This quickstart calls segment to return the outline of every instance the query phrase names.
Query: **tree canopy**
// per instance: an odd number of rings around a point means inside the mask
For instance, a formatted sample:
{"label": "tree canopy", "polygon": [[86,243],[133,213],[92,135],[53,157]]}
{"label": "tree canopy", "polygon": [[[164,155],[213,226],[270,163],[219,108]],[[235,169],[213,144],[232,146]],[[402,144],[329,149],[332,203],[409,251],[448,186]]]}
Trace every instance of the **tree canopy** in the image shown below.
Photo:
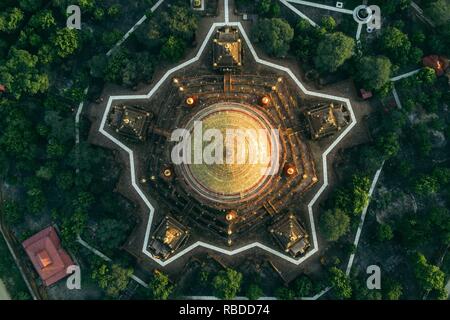
{"label": "tree canopy", "polygon": [[342,210],[338,208],[334,210],[328,210],[323,213],[320,218],[320,227],[325,237],[330,241],[336,241],[341,237],[348,232],[350,224],[350,219],[348,215]]}
{"label": "tree canopy", "polygon": [[436,1],[429,2],[427,6],[426,6],[424,10],[426,15],[437,25],[440,26],[450,21],[450,1],[446,0],[434,0]]}
{"label": "tree canopy", "polygon": [[0,83],[4,85],[9,93],[18,99],[25,93],[32,94],[43,93],[49,88],[49,80],[47,74],[39,72],[37,66],[38,62],[38,58],[25,50],[11,48],[8,59],[4,65],[0,65]]}
{"label": "tree canopy", "polygon": [[213,278],[212,285],[213,286],[215,295],[220,298],[229,300],[234,298],[239,291],[241,286],[242,278],[242,274],[232,269],[228,268],[226,270],[222,270]]}
{"label": "tree canopy", "polygon": [[[445,274],[436,266],[428,263],[427,259],[424,255],[420,253],[416,253],[413,258],[415,274],[417,279],[423,290],[427,293],[433,290],[440,292],[442,292],[442,289],[445,288]],[[447,299],[446,296],[441,298]]]}
{"label": "tree canopy", "polygon": [[264,50],[270,55],[277,57],[284,57],[289,52],[290,44],[294,36],[294,31],[293,29],[286,20],[279,18],[273,18],[271,19],[263,19],[259,20],[252,31],[255,42],[259,43]]}
{"label": "tree canopy", "polygon": [[56,53],[59,57],[64,58],[72,54],[76,51],[79,46],[79,37],[77,32],[75,29],[63,28],[58,30],[55,34],[52,39],[52,43],[55,47]]}
{"label": "tree canopy", "polygon": [[24,19],[24,15],[22,11],[18,8],[12,8],[7,10],[0,13],[0,31],[6,32],[7,33],[11,33],[15,31],[23,20]]}
{"label": "tree canopy", "polygon": [[330,72],[334,72],[348,60],[354,54],[355,42],[353,39],[340,32],[335,32],[337,33],[326,34],[323,40],[317,45],[316,56],[314,59],[315,65],[318,71],[323,73]]}
{"label": "tree canopy", "polygon": [[158,300],[167,300],[172,293],[174,288],[174,287],[170,282],[168,276],[163,273],[159,271],[155,271],[153,274],[151,282],[149,283],[149,287],[151,291],[152,297],[153,299]]}
{"label": "tree canopy", "polygon": [[392,64],[388,58],[381,56],[376,57],[374,56],[365,56],[360,59],[356,65],[356,80],[360,82],[366,90],[376,90],[380,89],[390,80]]}
{"label": "tree canopy", "polygon": [[352,289],[349,277],[345,274],[345,272],[338,268],[334,267],[332,267],[329,271],[329,276],[330,282],[333,288],[333,292],[337,299],[349,299],[352,295]]}
{"label": "tree canopy", "polygon": [[114,263],[111,267],[106,264],[102,264],[94,269],[92,273],[92,279],[96,280],[100,288],[104,289],[109,297],[116,298],[126,289],[130,280],[130,276],[133,274],[133,270],[124,268]]}

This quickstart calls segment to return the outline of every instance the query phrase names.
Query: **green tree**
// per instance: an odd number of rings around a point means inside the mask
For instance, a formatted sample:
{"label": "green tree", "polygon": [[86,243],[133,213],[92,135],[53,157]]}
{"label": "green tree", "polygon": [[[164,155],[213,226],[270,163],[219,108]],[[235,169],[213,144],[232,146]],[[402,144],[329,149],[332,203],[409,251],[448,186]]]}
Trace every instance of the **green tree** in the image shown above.
{"label": "green tree", "polygon": [[435,82],[437,78],[436,73],[434,69],[427,67],[425,67],[421,69],[417,76],[418,80],[424,84],[427,85],[433,85]]}
{"label": "green tree", "polygon": [[183,57],[186,47],[185,42],[181,39],[177,38],[173,36],[170,36],[164,44],[162,48],[161,49],[161,57],[166,60],[170,62],[174,62],[178,61]]}
{"label": "green tree", "polygon": [[45,65],[45,64],[49,64],[54,61],[55,57],[55,55],[52,49],[49,45],[44,44],[38,49],[37,56],[40,62],[41,63]]}
{"label": "green tree", "polygon": [[105,289],[107,296],[113,298],[117,298],[125,290],[128,285],[130,278],[133,273],[133,269],[122,268],[120,265],[114,264],[110,267],[106,264],[101,264],[100,266],[94,269],[91,276],[93,280],[96,280],[100,288]]}
{"label": "green tree", "polygon": [[388,224],[378,224],[377,229],[377,237],[378,241],[382,242],[392,240],[394,235],[393,236],[393,231],[391,226]]}
{"label": "green tree", "polygon": [[403,294],[403,286],[398,282],[388,278],[384,282],[383,289],[382,287],[384,298],[384,299],[389,300],[399,300]]}
{"label": "green tree", "polygon": [[275,297],[281,300],[294,300],[295,298],[295,292],[291,289],[287,287],[283,286],[278,288],[275,291]]}
{"label": "green tree", "polygon": [[260,16],[272,18],[272,17],[276,17],[280,15],[280,7],[277,1],[271,0],[259,0],[257,4],[257,12]]}
{"label": "green tree", "polygon": [[23,111],[17,108],[9,110],[7,117],[8,120],[2,129],[2,135],[0,135],[0,149],[3,151],[19,160],[25,159],[30,160],[34,159],[37,153],[36,133],[33,129],[32,123],[26,116]]}
{"label": "green tree", "polygon": [[427,293],[433,290],[437,290],[439,291],[445,288],[445,274],[437,266],[429,264],[425,256],[420,253],[416,253],[413,257],[413,261],[414,265],[415,275],[422,289]]}
{"label": "green tree", "polygon": [[30,26],[38,30],[45,30],[53,27],[56,26],[56,22],[51,10],[43,10],[38,13],[32,16],[29,23]]}
{"label": "green tree", "polygon": [[122,8],[123,7],[119,4],[115,4],[111,6],[110,6],[107,11],[108,16],[112,17],[116,17],[120,15]]}
{"label": "green tree", "polygon": [[100,224],[96,234],[97,239],[99,240],[103,248],[111,250],[118,248],[125,242],[128,235],[129,226],[121,221],[114,219],[104,219]]}
{"label": "green tree", "polygon": [[103,78],[105,74],[105,71],[107,67],[108,63],[106,56],[104,54],[100,54],[95,56],[89,61],[90,75],[96,78]]}
{"label": "green tree", "polygon": [[284,57],[289,52],[290,44],[294,36],[294,31],[287,21],[279,18],[273,18],[271,19],[263,19],[259,20],[252,31],[255,42],[259,43],[264,50],[270,55],[277,57]]}
{"label": "green tree", "polygon": [[391,0],[387,1],[378,1],[377,3],[379,4],[384,16],[390,16],[397,12],[402,11],[406,9],[410,6],[411,0]]}
{"label": "green tree", "polygon": [[353,191],[352,189],[353,199],[353,206],[352,206],[354,214],[361,214],[364,208],[368,205],[369,201],[369,191],[371,183],[370,179],[366,176],[353,175],[352,183]]}
{"label": "green tree", "polygon": [[351,38],[340,32],[330,34],[326,34],[323,40],[317,45],[316,56],[314,60],[315,65],[318,71],[323,73],[328,72],[335,72],[341,66],[353,55],[355,46],[355,41]]}
{"label": "green tree", "polygon": [[324,29],[328,32],[332,32],[334,31],[336,27],[336,23],[335,19],[331,16],[323,16],[321,20],[321,24]]}
{"label": "green tree", "polygon": [[25,11],[37,11],[42,5],[42,0],[20,0],[18,1],[21,8]]}
{"label": "green tree", "polygon": [[432,176],[426,175],[421,175],[416,181],[414,186],[414,190],[417,194],[422,196],[426,196],[437,193],[439,189],[439,184],[437,180]]}
{"label": "green tree", "polygon": [[437,0],[429,3],[425,8],[425,13],[435,24],[439,26],[443,25],[449,21],[450,19],[450,2],[447,0]]}
{"label": "green tree", "polygon": [[370,90],[377,90],[382,88],[386,83],[390,81],[391,71],[392,64],[388,58],[381,56],[376,57],[372,56],[365,56],[361,58],[357,64],[356,76],[356,80],[362,84],[365,89]]}
{"label": "green tree", "polygon": [[17,29],[24,18],[24,15],[22,11],[18,8],[11,8],[7,10],[0,13],[0,31],[11,33],[17,30]]}
{"label": "green tree", "polygon": [[4,217],[7,224],[11,226],[19,222],[23,219],[23,210],[20,208],[18,203],[14,201],[10,201],[8,200],[1,203],[0,211]]}
{"label": "green tree", "polygon": [[213,278],[212,285],[213,286],[215,295],[220,298],[229,300],[234,298],[239,291],[241,286],[242,278],[242,274],[232,269],[228,268],[226,270],[222,270]]}
{"label": "green tree", "polygon": [[56,180],[56,184],[58,188],[65,191],[70,190],[73,186],[74,182],[74,178],[72,172],[68,171],[60,171],[57,173]]}
{"label": "green tree", "polygon": [[414,126],[412,134],[413,146],[418,149],[420,155],[424,156],[428,156],[431,152],[432,146],[431,140],[428,128],[425,124],[421,123]]}
{"label": "green tree", "polygon": [[252,300],[256,300],[260,298],[263,294],[263,292],[259,285],[254,283],[253,283],[248,286],[248,287],[245,294],[248,299]]}
{"label": "green tree", "polygon": [[65,58],[74,53],[80,46],[80,42],[77,31],[76,29],[63,28],[58,30],[52,38],[51,43],[54,45],[57,55],[62,58]]}
{"label": "green tree", "polygon": [[41,212],[44,208],[46,204],[47,200],[45,196],[44,192],[40,186],[35,186],[28,189],[26,195],[27,195],[26,200],[27,209],[33,214],[37,214]]}
{"label": "green tree", "polygon": [[303,297],[308,297],[312,295],[313,293],[313,284],[311,280],[308,276],[304,275],[301,275],[295,279],[293,283],[293,287],[296,297],[302,298]]}
{"label": "green tree", "polygon": [[427,220],[426,223],[428,227],[428,230],[432,230],[435,234],[435,239],[439,241],[440,245],[446,246],[450,246],[450,212],[447,208],[441,207],[432,208],[427,216]]}
{"label": "green tree", "polygon": [[333,292],[336,298],[341,299],[349,299],[352,295],[352,289],[349,277],[342,270],[335,267],[331,267],[329,271],[329,276],[331,285],[333,288]]}
{"label": "green tree", "polygon": [[438,167],[434,168],[432,173],[433,177],[437,180],[439,184],[444,186],[450,184],[450,168],[444,167]]}
{"label": "green tree", "polygon": [[383,32],[380,41],[380,49],[395,63],[400,65],[404,65],[411,61],[411,57],[414,53],[412,50],[412,46],[408,36],[399,29],[395,27],[387,27]]}
{"label": "green tree", "polygon": [[350,218],[346,213],[339,209],[333,210],[328,210],[323,213],[320,217],[320,227],[323,233],[327,240],[331,241],[335,241],[337,240],[349,231],[350,222]]}
{"label": "green tree", "polygon": [[152,295],[152,298],[156,300],[167,300],[172,293],[175,286],[171,285],[169,278],[168,277],[168,276],[163,273],[159,271],[155,271],[153,274],[152,279],[149,285],[150,290]]}
{"label": "green tree", "polygon": [[198,26],[198,22],[197,18],[188,7],[183,6],[173,5],[168,11],[162,14],[162,20],[160,25],[165,29],[165,34],[174,36],[189,41],[193,38],[196,30]]}
{"label": "green tree", "polygon": [[400,149],[400,145],[398,136],[396,133],[390,132],[391,133],[386,133],[379,137],[377,141],[377,147],[378,149],[385,158],[386,159],[396,156]]}
{"label": "green tree", "polygon": [[48,76],[46,74],[37,72],[38,58],[27,51],[14,48],[11,48],[8,59],[3,65],[0,65],[0,83],[5,85],[9,93],[13,95],[16,99],[20,99],[23,93],[31,94],[31,95],[45,92],[49,86]]}
{"label": "green tree", "polygon": [[315,54],[317,45],[325,35],[325,28],[317,28],[310,25],[307,21],[303,19],[299,19],[299,20],[295,27],[294,38],[292,44],[292,46],[295,56],[299,58],[303,62],[311,63],[312,59]]}

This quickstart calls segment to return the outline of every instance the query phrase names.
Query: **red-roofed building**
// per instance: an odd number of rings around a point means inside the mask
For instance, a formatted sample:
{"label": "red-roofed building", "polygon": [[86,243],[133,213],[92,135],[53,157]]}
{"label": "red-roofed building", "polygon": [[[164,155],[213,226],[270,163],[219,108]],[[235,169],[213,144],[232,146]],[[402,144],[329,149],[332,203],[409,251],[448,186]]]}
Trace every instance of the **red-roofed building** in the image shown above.
{"label": "red-roofed building", "polygon": [[434,55],[425,56],[422,60],[424,66],[431,68],[435,70],[437,76],[441,76],[444,75],[445,71],[449,66],[449,60],[446,58],[442,56]]}
{"label": "red-roofed building", "polygon": [[0,84],[0,93],[2,93],[6,91],[6,87],[4,85]]}
{"label": "red-roofed building", "polygon": [[24,241],[22,244],[26,252],[43,282],[47,287],[53,284],[67,276],[67,267],[74,264],[71,258],[61,246],[59,238],[54,227],[50,226]]}

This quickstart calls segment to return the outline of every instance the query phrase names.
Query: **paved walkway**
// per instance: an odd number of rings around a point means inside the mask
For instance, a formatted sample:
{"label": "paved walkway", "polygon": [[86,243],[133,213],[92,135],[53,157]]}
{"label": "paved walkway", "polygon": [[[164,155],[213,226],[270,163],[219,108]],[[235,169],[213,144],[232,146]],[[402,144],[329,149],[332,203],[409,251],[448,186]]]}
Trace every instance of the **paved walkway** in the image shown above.
{"label": "paved walkway", "polygon": [[355,253],[352,253],[349,259],[346,271],[346,272],[347,277],[350,273],[354,260],[356,253],[356,249],[359,243],[360,238],[362,230],[365,220],[368,208],[369,207],[371,198],[374,191],[377,183],[379,179],[382,169],[384,165],[384,161],[383,160],[382,166],[376,172],[369,190],[369,200],[367,204],[364,208],[361,215],[361,220],[359,225],[357,231],[354,241],[355,251]]}
{"label": "paved walkway", "polygon": [[[326,10],[327,10],[344,14],[349,14],[353,16],[354,10],[345,9],[317,3],[308,1],[298,0],[278,0],[296,14],[310,23],[312,26],[316,27],[319,25],[315,22],[300,10],[292,4],[302,5]],[[359,42],[361,35],[363,27],[366,23],[358,23],[357,31],[355,37],[358,43]],[[363,1],[365,5],[366,1]]]}
{"label": "paved walkway", "polygon": [[417,68],[419,69],[414,70],[398,76],[396,76],[390,79],[393,82],[395,82],[405,78],[409,77],[418,73],[422,68]]}
{"label": "paved walkway", "polygon": [[348,14],[353,15],[353,10],[351,10],[340,8],[335,7],[327,5],[325,5],[313,2],[300,0],[286,0],[289,2],[302,5],[308,6],[316,8],[328,10],[345,14]]}
{"label": "paved walkway", "polygon": [[298,9],[287,1],[288,0],[281,0],[279,1],[283,4],[299,16],[309,22],[312,26],[317,27],[318,25],[311,19]]}
{"label": "paved walkway", "polygon": [[[134,26],[114,45],[106,54],[108,56],[116,49],[121,46],[124,41],[144,22],[147,18],[147,16],[145,15],[143,16],[142,16],[140,20],[138,20]],[[149,10],[153,13],[164,1],[165,0],[160,0]]]}

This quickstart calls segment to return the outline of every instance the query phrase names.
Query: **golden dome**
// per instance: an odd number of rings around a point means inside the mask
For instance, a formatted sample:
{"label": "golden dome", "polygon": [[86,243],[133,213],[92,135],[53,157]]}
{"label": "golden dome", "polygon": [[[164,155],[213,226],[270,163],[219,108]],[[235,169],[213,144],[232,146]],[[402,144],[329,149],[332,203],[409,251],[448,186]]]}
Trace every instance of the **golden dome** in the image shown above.
{"label": "golden dome", "polygon": [[[191,158],[191,164],[182,164],[180,168],[188,186],[199,195],[211,201],[223,204],[231,204],[248,200],[261,193],[268,185],[272,178],[277,172],[270,174],[278,169],[273,166],[278,164],[279,150],[279,140],[270,138],[272,126],[264,114],[256,108],[241,104],[229,102],[223,102],[212,105],[201,110],[190,119],[186,126],[193,136],[195,122],[201,121],[203,134],[212,129],[223,134],[223,144],[222,155],[214,159],[221,159],[221,163],[208,163],[205,158],[206,151],[211,143],[210,141],[203,142],[203,160],[199,163],[194,162],[195,142],[192,143]],[[249,130],[258,135],[241,134]],[[230,138],[229,132],[233,132],[236,134]]]}

